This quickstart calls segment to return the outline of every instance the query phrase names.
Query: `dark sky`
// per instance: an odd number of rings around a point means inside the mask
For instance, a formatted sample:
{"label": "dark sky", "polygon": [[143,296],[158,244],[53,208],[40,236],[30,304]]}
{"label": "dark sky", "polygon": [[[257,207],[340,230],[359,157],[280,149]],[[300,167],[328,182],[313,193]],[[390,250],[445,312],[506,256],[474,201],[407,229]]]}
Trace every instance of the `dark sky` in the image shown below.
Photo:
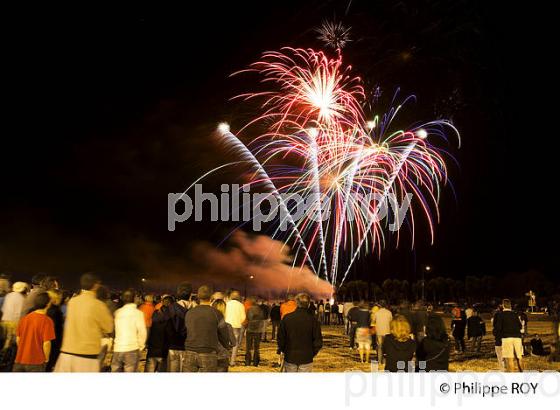
{"label": "dark sky", "polygon": [[124,278],[140,274],[145,258],[182,259],[191,240],[220,241],[228,227],[209,224],[184,223],[174,232],[167,232],[167,192],[182,192],[198,175],[225,160],[210,134],[220,120],[238,123],[243,108],[228,99],[253,85],[227,76],[258,59],[260,52],[286,46],[321,48],[313,30],[324,19],[337,19],[352,27],[351,41],[343,56],[365,80],[367,87],[379,86],[384,90],[380,103],[387,103],[397,86],[403,94],[417,94],[418,100],[402,121],[426,121],[440,115],[450,116],[461,132],[464,145],[447,147],[460,163],[449,167],[457,199],[448,188],[441,202],[442,215],[432,247],[425,229],[418,234],[416,250],[411,252],[406,240],[398,251],[389,247],[381,259],[365,258],[355,265],[354,277],[377,279],[389,275],[414,279],[421,264],[432,264],[438,274],[461,277],[466,274],[497,274],[535,269],[557,279],[555,202],[553,190],[557,175],[549,170],[557,138],[552,131],[555,118],[547,119],[542,111],[551,97],[553,47],[543,51],[552,38],[545,10],[530,10],[510,2],[465,1],[353,1],[346,15],[348,1],[196,2],[180,9],[167,8],[27,10],[8,23],[10,33],[4,53],[5,116],[0,166],[0,269],[22,277],[41,270],[68,278],[86,270],[109,272]]}

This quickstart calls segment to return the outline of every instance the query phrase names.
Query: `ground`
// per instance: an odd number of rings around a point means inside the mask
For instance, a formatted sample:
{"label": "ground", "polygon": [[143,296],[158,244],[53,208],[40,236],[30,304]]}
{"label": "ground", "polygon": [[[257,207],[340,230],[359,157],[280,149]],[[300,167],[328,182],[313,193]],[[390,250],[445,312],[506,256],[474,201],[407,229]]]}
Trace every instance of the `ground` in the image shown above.
{"label": "ground", "polygon": [[[343,335],[343,326],[323,326],[324,347],[316,357],[314,363],[314,372],[341,372],[351,370],[371,371],[370,365],[360,363],[357,352],[349,349],[347,336]],[[482,342],[482,352],[479,356],[474,353],[456,354],[451,348],[450,371],[469,371],[473,372],[498,371],[498,365],[495,354],[494,345],[494,339],[491,332],[492,328],[489,318],[485,318],[487,333]],[[259,367],[243,366],[245,350],[241,350],[237,358],[238,365],[229,370],[233,372],[275,372],[279,371],[278,367],[274,367],[278,360],[276,353],[276,342],[261,342],[261,362]],[[550,345],[552,341],[552,322],[543,318],[536,320],[530,320],[528,326],[528,333],[531,337],[535,334],[539,334],[543,340],[545,346]],[[527,370],[553,370],[560,371],[560,363],[548,363],[546,358],[541,358],[526,356],[524,362]],[[449,328],[450,318],[445,317],[446,324]],[[470,348],[468,340],[466,349]],[[270,337],[270,327],[267,335]]]}
{"label": "ground", "polygon": [[[323,338],[323,348],[314,360],[314,372],[321,372],[368,371],[372,369],[370,365],[360,363],[357,351],[349,349],[347,336],[343,334],[343,326],[322,326]],[[489,317],[483,316],[486,324],[487,333],[482,342],[482,351],[479,355],[473,352],[467,339],[467,352],[463,354],[454,353],[453,340],[450,341],[451,353],[449,370],[453,372],[464,371],[474,372],[495,371],[499,370],[494,348],[494,339],[492,335],[492,326]],[[259,367],[249,366],[244,366],[245,343],[237,356],[237,365],[230,368],[230,372],[279,372],[276,341],[270,341],[271,329],[270,325],[267,330],[268,342],[261,342],[261,361]],[[552,322],[545,317],[532,317],[528,323],[528,334],[530,339],[536,334],[540,335],[545,346],[550,346],[552,342]],[[550,363],[544,358],[524,356],[525,370],[538,371],[549,370],[560,371],[560,363]],[[139,371],[144,371],[145,359],[141,360]],[[444,317],[447,328],[450,328],[450,317]],[[110,364],[111,354],[108,354],[105,363]],[[371,359],[375,359],[373,353]]]}

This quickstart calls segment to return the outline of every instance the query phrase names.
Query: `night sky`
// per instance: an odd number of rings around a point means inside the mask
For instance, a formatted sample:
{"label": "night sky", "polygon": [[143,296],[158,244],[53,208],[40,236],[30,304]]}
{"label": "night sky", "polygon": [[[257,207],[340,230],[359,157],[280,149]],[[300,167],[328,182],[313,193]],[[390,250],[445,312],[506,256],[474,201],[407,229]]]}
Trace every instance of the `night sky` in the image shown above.
{"label": "night sky", "polygon": [[226,160],[211,134],[220,120],[241,125],[247,108],[228,99],[253,87],[249,79],[229,78],[230,74],[257,60],[262,52],[285,46],[322,48],[314,30],[325,19],[335,19],[351,27],[352,42],[344,49],[344,58],[363,79],[370,91],[379,85],[383,91],[379,107],[387,107],[397,86],[403,95],[414,94],[419,98],[402,118],[402,126],[443,116],[452,119],[463,137],[461,150],[453,143],[446,147],[459,161],[449,166],[453,189],[446,189],[441,202],[441,222],[436,228],[435,244],[431,247],[427,230],[420,227],[414,252],[406,239],[397,251],[390,245],[379,261],[375,256],[359,260],[351,277],[377,280],[388,276],[415,279],[421,264],[433,265],[436,274],[447,276],[492,275],[538,270],[557,281],[555,197],[557,171],[551,171],[557,136],[553,133],[556,118],[545,115],[543,108],[549,104],[555,47],[543,51],[552,38],[545,10],[532,11],[510,2],[456,1],[377,1],[353,0],[346,15],[347,1],[197,2],[181,9],[161,8],[58,10],[28,10],[10,22],[10,34],[3,61],[10,74],[4,74],[4,125],[0,167],[0,270],[27,279],[35,272],[53,273],[69,281],[88,269],[112,275],[116,283],[150,273],[143,270],[161,264],[160,277],[168,269],[179,275],[192,241],[205,240],[218,244],[232,226],[191,222],[180,224],[175,232],[167,232],[167,193],[184,191],[199,175]]}

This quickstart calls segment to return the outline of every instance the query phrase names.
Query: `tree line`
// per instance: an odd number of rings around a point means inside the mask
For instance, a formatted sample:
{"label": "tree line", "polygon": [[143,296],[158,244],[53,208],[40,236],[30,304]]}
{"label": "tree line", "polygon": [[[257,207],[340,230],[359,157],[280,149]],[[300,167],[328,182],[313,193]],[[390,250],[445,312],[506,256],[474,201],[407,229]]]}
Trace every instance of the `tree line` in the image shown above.
{"label": "tree line", "polygon": [[[554,299],[560,299],[560,287],[558,282],[553,282],[541,273],[534,271],[519,273],[513,273],[499,277],[487,275],[481,276],[470,275],[462,279],[440,276],[425,279],[424,286],[424,300],[431,303],[438,304],[449,302],[484,303],[492,304],[501,298],[519,299],[520,303],[526,299],[525,295],[530,289],[537,293],[538,304],[542,306]],[[384,299],[393,304],[398,303],[403,300],[414,301],[422,299],[422,280],[413,281],[394,279],[389,278],[379,283],[371,281],[357,280],[347,282],[338,288],[336,293],[339,300],[379,300]]]}

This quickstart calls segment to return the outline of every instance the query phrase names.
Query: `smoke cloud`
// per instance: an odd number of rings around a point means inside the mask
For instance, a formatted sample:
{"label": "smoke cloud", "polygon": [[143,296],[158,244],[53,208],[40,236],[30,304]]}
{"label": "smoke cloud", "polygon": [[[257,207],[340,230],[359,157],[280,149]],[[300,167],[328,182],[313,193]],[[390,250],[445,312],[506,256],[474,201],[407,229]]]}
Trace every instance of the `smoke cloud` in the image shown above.
{"label": "smoke cloud", "polygon": [[167,260],[163,266],[153,249],[144,253],[145,257],[141,264],[146,271],[159,272],[154,275],[155,282],[166,283],[184,281],[191,281],[195,287],[204,284],[211,284],[215,289],[222,290],[235,288],[250,295],[257,295],[265,297],[276,297],[304,290],[317,298],[327,298],[331,295],[332,287],[327,281],[320,279],[306,266],[292,266],[293,260],[288,246],[265,235],[251,235],[239,230],[233,234],[224,247],[219,248],[207,241],[195,241],[190,244],[186,261],[175,261]]}

